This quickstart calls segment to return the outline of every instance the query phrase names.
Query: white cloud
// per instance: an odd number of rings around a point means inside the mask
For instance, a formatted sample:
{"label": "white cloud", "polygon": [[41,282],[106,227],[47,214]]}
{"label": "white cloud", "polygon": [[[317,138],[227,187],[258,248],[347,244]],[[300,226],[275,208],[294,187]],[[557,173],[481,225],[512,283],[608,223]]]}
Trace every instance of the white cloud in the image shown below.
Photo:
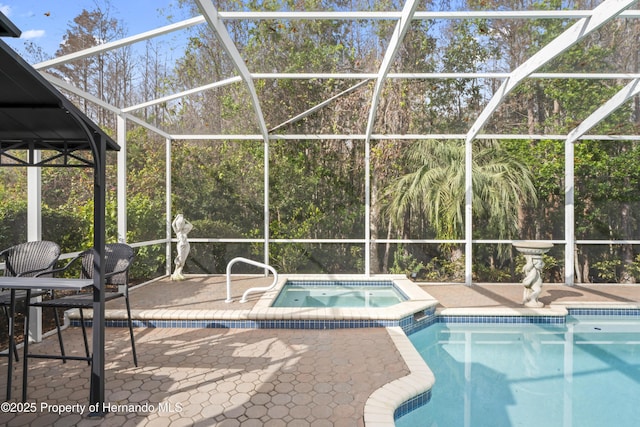
{"label": "white cloud", "polygon": [[31,39],[40,38],[44,36],[45,34],[45,30],[25,30],[27,31],[23,31],[20,38],[25,39]]}
{"label": "white cloud", "polygon": [[2,12],[5,16],[9,17],[11,14],[11,7],[7,5],[0,3],[0,12]]}

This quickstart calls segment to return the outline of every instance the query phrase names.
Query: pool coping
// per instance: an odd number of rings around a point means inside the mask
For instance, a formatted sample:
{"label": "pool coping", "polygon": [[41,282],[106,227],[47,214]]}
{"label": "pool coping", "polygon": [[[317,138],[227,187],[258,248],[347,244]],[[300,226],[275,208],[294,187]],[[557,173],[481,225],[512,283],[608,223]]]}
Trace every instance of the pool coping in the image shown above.
{"label": "pool coping", "polygon": [[397,350],[400,354],[409,370],[409,374],[386,384],[372,393],[366,401],[364,411],[364,423],[366,427],[390,427],[395,426],[395,412],[402,406],[417,399],[416,405],[420,406],[430,398],[431,389],[436,380],[434,374],[415,348],[401,327],[391,327],[387,330]]}

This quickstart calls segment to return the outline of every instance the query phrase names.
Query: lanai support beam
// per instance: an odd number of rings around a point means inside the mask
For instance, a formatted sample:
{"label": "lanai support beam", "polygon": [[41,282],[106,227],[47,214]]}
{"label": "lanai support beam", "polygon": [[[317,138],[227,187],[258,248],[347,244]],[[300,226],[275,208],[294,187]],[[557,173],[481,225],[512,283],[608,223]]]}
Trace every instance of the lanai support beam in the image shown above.
{"label": "lanai support beam", "polygon": [[211,0],[195,0],[198,5],[210,27],[214,30],[222,44],[223,47],[232,60],[241,76],[247,86],[258,122],[259,129],[265,141],[268,141],[268,130],[266,125],[252,77],[246,65],[229,34]]}
{"label": "lanai support beam", "polygon": [[166,255],[166,274],[171,275],[172,247],[172,199],[172,152],[171,148],[173,140],[167,137],[165,140],[165,211],[166,220],[165,225],[166,226],[165,233],[167,243],[165,251]]}
{"label": "lanai support beam", "polygon": [[296,122],[306,117],[323,108],[331,103],[336,100],[354,91],[369,82],[369,78],[362,81],[331,97],[295,116],[276,126],[272,128],[269,132],[273,133],[275,131],[285,126]]}
{"label": "lanai support beam", "polygon": [[[534,72],[596,30],[634,4],[638,0],[606,0],[593,10],[590,16],[581,19],[511,72],[507,78],[501,85],[466,135],[465,170],[466,177],[465,183],[465,284],[472,285],[472,236],[473,232],[472,209],[473,192],[472,187],[472,142],[493,113],[506,97],[517,85]],[[570,252],[569,248],[574,246],[574,236],[566,234],[566,253]],[[568,210],[573,207],[567,204],[565,208],[565,224],[568,220],[567,216],[571,214]],[[566,264],[565,269],[570,268]]]}
{"label": "lanai support beam", "polygon": [[[330,20],[394,20],[399,18],[399,13],[390,11],[379,12],[319,11],[222,11],[217,13],[221,19],[232,20],[288,19],[295,20],[317,20],[321,19]],[[111,42],[105,43],[32,65],[35,69],[40,70],[74,61],[137,43],[204,23],[205,19],[202,15],[191,18]],[[555,18],[576,19],[585,17],[590,11],[574,10],[559,10],[557,11],[423,11],[414,13],[414,19],[426,20],[431,19],[472,19],[476,18],[485,19],[551,19]],[[639,16],[639,11],[628,11],[621,15],[630,18],[635,18]],[[19,29],[15,29],[19,34]]]}
{"label": "lanai support beam", "polygon": [[575,162],[574,152],[575,146],[571,143],[565,142],[565,182],[564,186],[565,198],[565,256],[564,281],[566,285],[571,286],[574,284],[575,270],[575,213],[575,193],[574,160]]}
{"label": "lanai support beam", "polygon": [[221,42],[224,49],[231,58],[247,87],[257,119],[260,132],[263,138],[264,150],[264,205],[263,209],[264,215],[264,263],[269,265],[269,240],[270,236],[269,229],[270,222],[269,215],[269,135],[252,77],[246,65],[211,0],[195,0],[199,8],[210,27],[215,31]]}
{"label": "lanai support beam", "polygon": [[192,26],[204,23],[205,21],[202,15],[158,28],[132,36],[110,42],[105,43],[45,61],[33,65],[33,68],[40,70],[82,59],[108,51],[123,47],[146,40],[176,31],[188,28]]}
{"label": "lanai support beam", "polygon": [[568,241],[565,252],[565,284],[569,285],[573,285],[575,281],[575,212],[574,177],[574,143],[587,132],[629,100],[640,93],[640,79],[634,79],[615,95],[595,111],[569,133],[565,142],[565,230],[567,237],[567,241],[571,237],[571,245]]}
{"label": "lanai support beam", "polygon": [[367,124],[365,143],[365,273],[367,276],[371,274],[371,234],[370,230],[371,216],[371,160],[370,156],[371,146],[371,136],[373,132],[378,105],[383,86],[392,63],[394,59],[414,16],[418,3],[416,0],[407,0],[392,35],[376,78]]}
{"label": "lanai support beam", "polygon": [[640,94],[640,78],[636,78],[629,83],[622,89],[590,115],[568,134],[566,141],[568,143],[574,143],[600,122],[629,100],[639,94]]}
{"label": "lanai support beam", "polygon": [[511,72],[508,77],[502,84],[470,129],[467,135],[467,141],[472,141],[486,123],[491,115],[508,94],[522,81],[531,74],[568,49],[637,2],[637,0],[606,0],[593,10],[592,15],[581,19]]}
{"label": "lanai support beam", "polygon": [[191,89],[169,95],[142,103],[123,108],[122,112],[129,112],[155,105],[164,103],[190,95],[216,88],[232,84],[242,80],[240,76],[236,76],[231,78],[201,86]]}
{"label": "lanai support beam", "polygon": [[127,152],[126,129],[127,124],[124,116],[119,115],[116,117],[117,123],[117,142],[121,149],[117,154],[117,224],[118,242],[127,243],[127,230],[128,232],[127,219]]}
{"label": "lanai support beam", "polygon": [[68,91],[89,101],[113,113],[139,125],[165,138],[171,138],[170,134],[150,124],[139,118],[128,113],[123,110],[108,103],[70,84],[59,78],[46,73],[41,72],[42,76],[54,85]]}

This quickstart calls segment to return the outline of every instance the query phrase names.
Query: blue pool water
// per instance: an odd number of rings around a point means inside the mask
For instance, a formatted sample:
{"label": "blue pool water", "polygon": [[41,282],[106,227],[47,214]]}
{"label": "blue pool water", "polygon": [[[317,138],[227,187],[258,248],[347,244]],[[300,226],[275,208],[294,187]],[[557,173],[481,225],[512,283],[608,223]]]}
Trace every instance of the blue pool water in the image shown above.
{"label": "blue pool water", "polygon": [[391,281],[298,281],[288,280],[272,305],[274,307],[384,307],[394,305],[407,299]]}
{"label": "blue pool water", "polygon": [[409,337],[434,373],[436,380],[430,400],[427,404],[399,418],[396,422],[397,427],[508,427],[512,426],[535,427],[568,427],[637,426],[640,422],[640,320],[609,320],[582,317],[569,319],[566,325],[501,325],[437,324],[413,334]]}

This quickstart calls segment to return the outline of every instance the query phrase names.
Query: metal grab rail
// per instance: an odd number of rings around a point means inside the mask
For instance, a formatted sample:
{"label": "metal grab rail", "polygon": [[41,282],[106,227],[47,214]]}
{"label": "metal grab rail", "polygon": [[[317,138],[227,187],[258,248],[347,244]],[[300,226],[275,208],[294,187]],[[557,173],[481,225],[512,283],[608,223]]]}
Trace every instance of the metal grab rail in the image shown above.
{"label": "metal grab rail", "polygon": [[246,298],[249,293],[263,291],[268,291],[274,288],[278,280],[278,275],[275,269],[269,265],[241,257],[238,257],[231,260],[228,264],[226,270],[226,276],[227,298],[224,302],[228,303],[232,302],[231,293],[231,268],[235,263],[240,262],[267,269],[272,272],[274,278],[273,282],[270,286],[264,287],[256,287],[248,289],[244,292],[240,301],[242,303],[247,302]]}

